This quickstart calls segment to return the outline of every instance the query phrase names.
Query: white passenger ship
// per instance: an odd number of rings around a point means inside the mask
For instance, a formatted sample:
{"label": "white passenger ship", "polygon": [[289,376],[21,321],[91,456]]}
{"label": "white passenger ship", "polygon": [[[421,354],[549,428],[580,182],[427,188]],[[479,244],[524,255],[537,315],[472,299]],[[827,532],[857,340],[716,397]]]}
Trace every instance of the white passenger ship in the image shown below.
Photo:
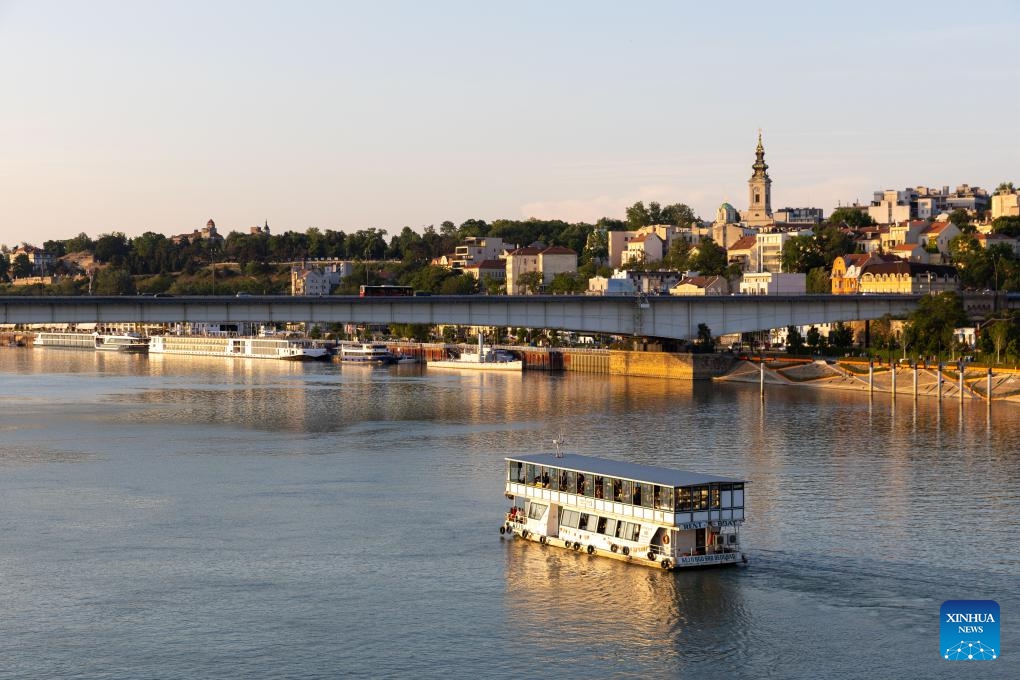
{"label": "white passenger ship", "polygon": [[665,569],[721,565],[747,561],[740,547],[738,528],[744,521],[746,481],[573,454],[537,454],[507,458],[505,494],[513,503],[499,532],[549,545]]}
{"label": "white passenger ship", "polygon": [[197,336],[167,336],[151,336],[149,353],[200,356],[230,356],[234,357],[291,360],[315,360],[329,358],[327,349],[310,340],[290,338],[239,337]]}
{"label": "white passenger ship", "polygon": [[364,343],[344,343],[339,346],[337,357],[338,361],[345,364],[378,365],[385,365],[397,363],[398,357],[389,350],[386,344],[374,342]]}
{"label": "white passenger ship", "polygon": [[96,346],[96,341],[92,334],[78,331],[66,331],[62,332],[42,331],[36,333],[33,342],[33,346],[38,347],[56,347],[65,348],[88,349],[93,350]]}
{"label": "white passenger ship", "polygon": [[101,351],[109,351],[135,353],[144,353],[149,351],[149,339],[145,336],[135,333],[111,334],[106,334],[94,333],[92,337],[94,341],[94,349]]}

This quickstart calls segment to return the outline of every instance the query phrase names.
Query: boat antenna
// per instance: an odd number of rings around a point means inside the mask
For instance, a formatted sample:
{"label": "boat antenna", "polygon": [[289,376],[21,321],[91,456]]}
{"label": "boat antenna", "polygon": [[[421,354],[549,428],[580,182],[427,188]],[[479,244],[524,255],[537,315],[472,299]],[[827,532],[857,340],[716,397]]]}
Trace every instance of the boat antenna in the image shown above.
{"label": "boat antenna", "polygon": [[560,447],[564,442],[562,434],[561,434],[556,438],[551,441],[555,445],[556,449],[555,458],[562,458],[563,456]]}

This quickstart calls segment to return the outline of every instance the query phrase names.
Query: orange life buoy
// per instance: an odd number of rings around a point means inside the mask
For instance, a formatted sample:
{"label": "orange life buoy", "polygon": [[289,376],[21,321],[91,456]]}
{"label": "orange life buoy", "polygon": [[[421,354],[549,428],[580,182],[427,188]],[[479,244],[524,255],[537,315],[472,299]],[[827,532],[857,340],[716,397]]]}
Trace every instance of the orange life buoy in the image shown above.
{"label": "orange life buoy", "polygon": [[670,542],[669,534],[665,533],[662,538],[662,541],[663,545],[668,545]]}

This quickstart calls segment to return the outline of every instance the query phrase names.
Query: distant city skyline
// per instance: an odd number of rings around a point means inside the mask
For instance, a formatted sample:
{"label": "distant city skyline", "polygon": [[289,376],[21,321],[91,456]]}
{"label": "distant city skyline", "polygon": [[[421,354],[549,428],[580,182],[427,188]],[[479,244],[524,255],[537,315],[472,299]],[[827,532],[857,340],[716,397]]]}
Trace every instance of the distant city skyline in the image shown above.
{"label": "distant city skyline", "polygon": [[9,245],[121,231],[131,237],[150,230],[169,235],[199,229],[212,217],[223,234],[268,222],[275,234],[286,230],[383,228],[392,236],[407,226],[419,231],[444,220],[537,218],[593,222],[602,217],[620,218],[634,201],[684,202],[709,221],[724,200],[744,211],[758,131],[761,127],[772,186],[772,207],[819,207],[829,214],[838,204],[869,201],[876,190],[969,183],[992,191],[1002,181],[1020,182],[1015,112],[1020,106],[1011,46],[1020,30],[1020,5],[1008,1],[984,3],[978,13],[944,1],[915,6],[868,2],[832,8],[806,3],[730,3],[724,9],[664,2],[625,6],[604,2],[521,3],[505,7],[466,2],[411,3],[129,2],[0,2],[0,86],[5,95],[0,112],[0,242]]}

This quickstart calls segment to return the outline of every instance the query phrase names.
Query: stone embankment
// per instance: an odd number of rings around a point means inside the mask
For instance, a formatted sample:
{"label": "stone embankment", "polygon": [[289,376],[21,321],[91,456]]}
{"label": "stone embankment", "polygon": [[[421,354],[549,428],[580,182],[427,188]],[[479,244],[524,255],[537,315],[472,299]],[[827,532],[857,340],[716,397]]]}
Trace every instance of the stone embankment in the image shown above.
{"label": "stone embankment", "polygon": [[[766,360],[764,380],[767,385],[780,385],[881,393],[912,396],[914,395],[956,400],[961,399],[960,373],[954,368],[942,368],[941,377],[936,367],[884,366],[878,367],[869,375],[868,365],[860,363],[841,363],[819,360]],[[1020,373],[1007,369],[993,370],[991,381],[991,400],[1020,401]],[[988,399],[988,368],[968,368],[963,372],[962,399]],[[743,360],[736,363],[730,371],[714,379],[722,381],[759,383],[762,378],[758,361]]]}

